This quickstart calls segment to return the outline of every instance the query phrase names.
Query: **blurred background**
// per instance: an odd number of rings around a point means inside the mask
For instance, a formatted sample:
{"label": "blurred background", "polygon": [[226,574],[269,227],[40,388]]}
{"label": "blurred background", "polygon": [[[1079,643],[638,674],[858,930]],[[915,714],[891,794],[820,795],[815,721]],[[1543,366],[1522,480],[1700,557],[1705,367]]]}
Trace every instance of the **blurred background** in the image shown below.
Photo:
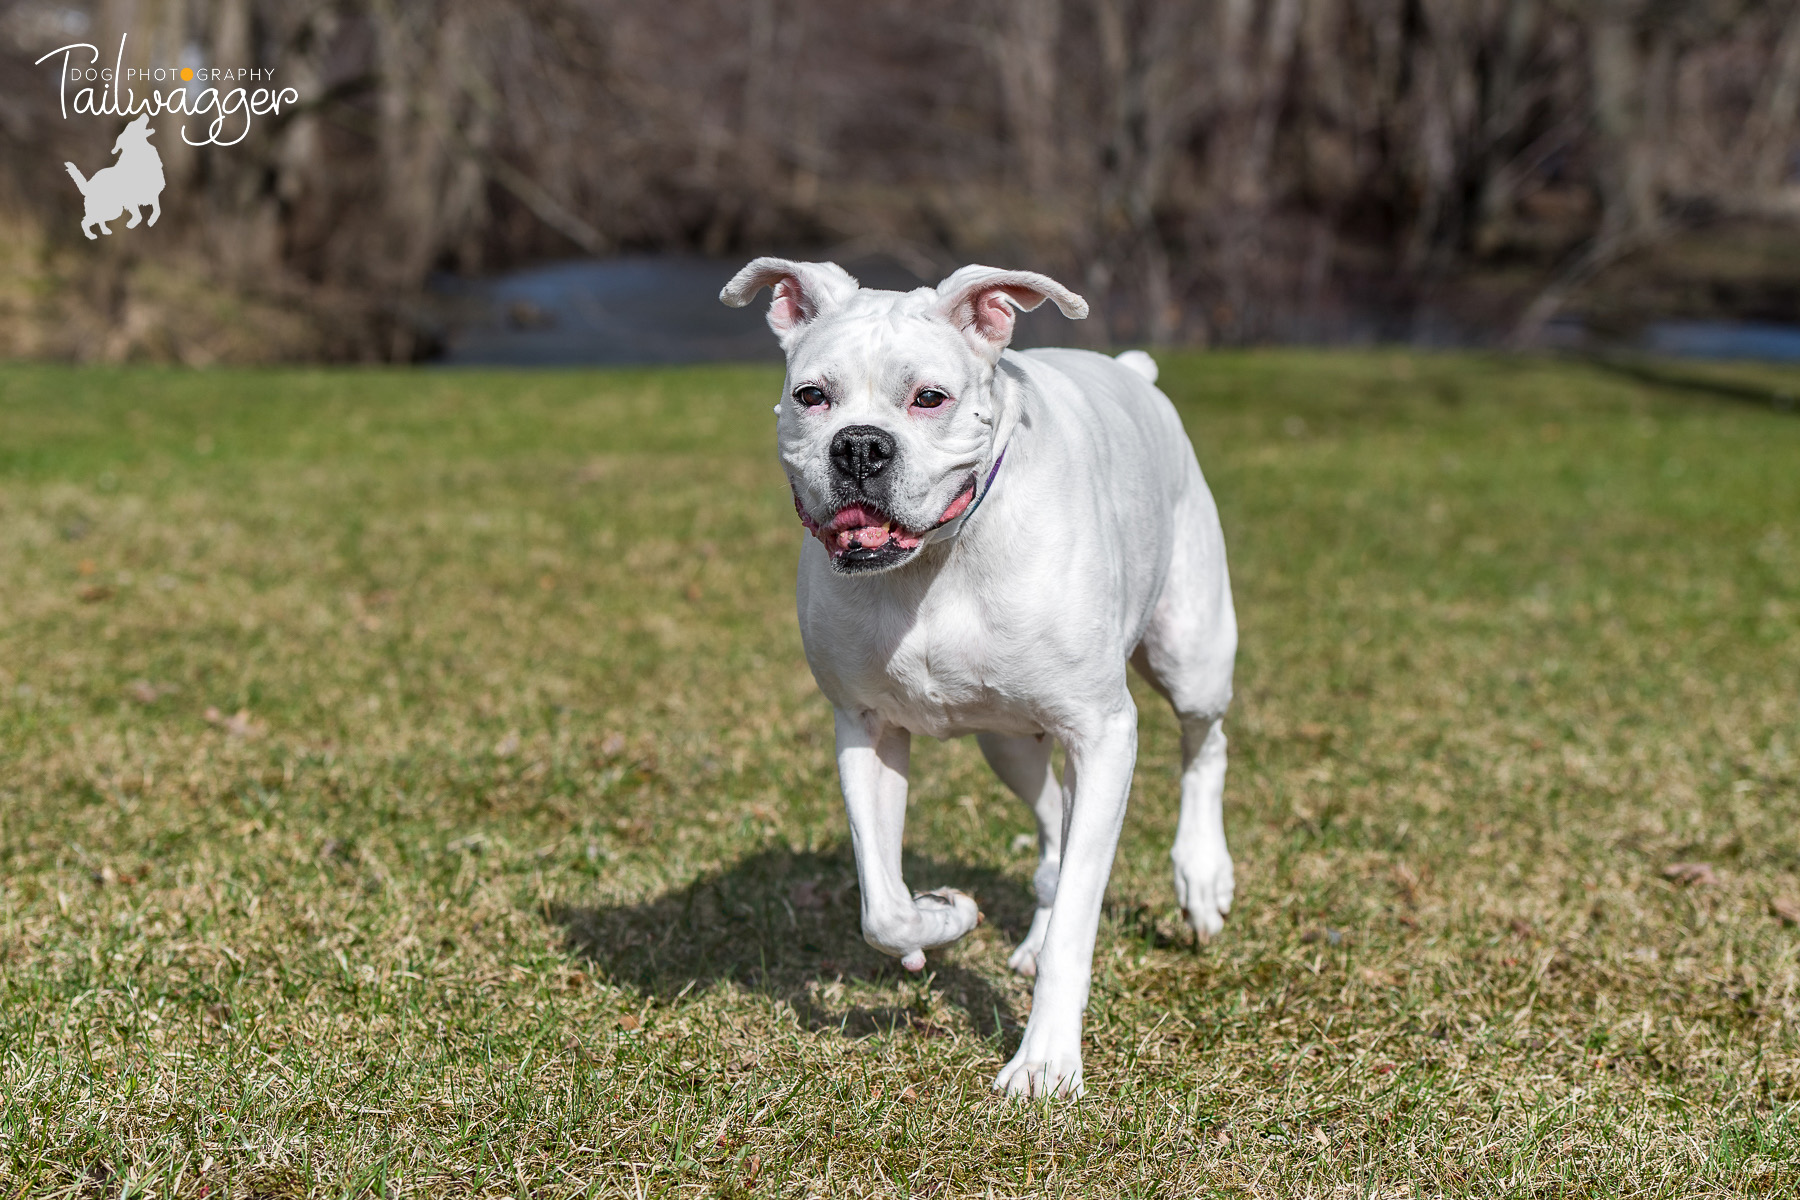
{"label": "blurred background", "polygon": [[[96,361],[660,362],[773,354],[758,315],[717,307],[719,282],[747,256],[768,251],[841,260],[872,285],[914,287],[971,260],[1048,271],[1096,302],[1085,325],[1028,323],[1024,338],[1097,344],[1402,343],[1418,345],[1637,346],[1685,353],[1800,354],[1800,2],[1792,0],[819,0],[14,0],[0,5],[0,356]],[[271,68],[303,98],[234,147],[184,148],[171,117],[158,139],[168,180],[159,224],[88,243],[63,160],[101,165],[122,121],[60,115],[55,64],[33,60],[72,41],[96,43],[109,64],[124,32],[130,61]]]}

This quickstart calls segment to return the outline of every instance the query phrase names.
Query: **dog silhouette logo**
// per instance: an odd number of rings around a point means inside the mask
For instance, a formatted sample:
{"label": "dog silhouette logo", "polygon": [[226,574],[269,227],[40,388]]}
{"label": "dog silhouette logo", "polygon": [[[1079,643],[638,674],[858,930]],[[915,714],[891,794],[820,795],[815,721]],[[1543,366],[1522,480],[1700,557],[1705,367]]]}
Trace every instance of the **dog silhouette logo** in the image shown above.
{"label": "dog silhouette logo", "polygon": [[112,233],[106,223],[119,217],[128,209],[132,214],[125,228],[135,228],[143,219],[142,206],[150,206],[148,224],[153,226],[160,215],[160,194],[165,185],[162,161],[156,148],[147,140],[156,131],[148,126],[148,114],[144,114],[127,124],[115,143],[112,153],[119,156],[116,163],[100,170],[87,179],[73,162],[65,162],[65,167],[84,197],[85,211],[81,228],[87,239],[95,240],[94,225],[104,234]]}

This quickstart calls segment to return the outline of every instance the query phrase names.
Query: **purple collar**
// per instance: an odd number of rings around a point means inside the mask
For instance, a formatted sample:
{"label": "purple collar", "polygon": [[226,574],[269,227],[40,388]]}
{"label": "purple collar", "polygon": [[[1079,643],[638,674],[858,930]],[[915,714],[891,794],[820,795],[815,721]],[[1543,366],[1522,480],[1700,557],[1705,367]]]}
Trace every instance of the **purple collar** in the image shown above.
{"label": "purple collar", "polygon": [[961,515],[963,522],[967,522],[992,490],[993,484],[1004,458],[1007,447],[1003,447],[990,470],[980,493],[966,511]]}

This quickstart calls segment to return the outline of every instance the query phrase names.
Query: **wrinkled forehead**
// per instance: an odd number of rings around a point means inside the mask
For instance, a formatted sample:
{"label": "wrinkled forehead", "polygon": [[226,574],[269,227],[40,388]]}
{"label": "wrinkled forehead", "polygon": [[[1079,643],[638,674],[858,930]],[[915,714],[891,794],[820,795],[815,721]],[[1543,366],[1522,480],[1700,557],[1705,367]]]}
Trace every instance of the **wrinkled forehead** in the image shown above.
{"label": "wrinkled forehead", "polygon": [[863,288],[841,307],[810,324],[789,349],[789,374],[795,379],[828,378],[848,386],[864,382],[883,388],[913,380],[959,385],[972,368],[971,355],[961,334],[935,311],[938,297],[931,288],[902,293]]}

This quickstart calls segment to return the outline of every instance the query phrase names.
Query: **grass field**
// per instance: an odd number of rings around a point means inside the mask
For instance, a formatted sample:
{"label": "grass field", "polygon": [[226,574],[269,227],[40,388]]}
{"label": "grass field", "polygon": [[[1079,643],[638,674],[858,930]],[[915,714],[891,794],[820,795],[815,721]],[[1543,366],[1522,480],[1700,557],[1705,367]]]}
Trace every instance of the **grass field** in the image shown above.
{"label": "grass field", "polygon": [[1226,804],[1239,896],[1224,937],[1199,949],[1176,917],[1166,858],[1176,810],[1174,720],[1147,692],[1136,790],[1100,937],[1081,1103],[1003,1102],[986,1087],[1017,1042],[1030,993],[1003,965],[1030,912],[1030,821],[963,742],[916,747],[909,883],[973,891],[990,921],[912,980],[862,944],[825,706],[805,669],[791,607],[798,530],[772,450],[771,369],[543,374],[0,370],[0,1195],[197,1196],[1789,1196],[1800,1188],[1800,929],[1800,771],[1800,417],[1769,403],[1800,376],[1403,354],[1169,355],[1163,369],[1223,508],[1243,633]]}

